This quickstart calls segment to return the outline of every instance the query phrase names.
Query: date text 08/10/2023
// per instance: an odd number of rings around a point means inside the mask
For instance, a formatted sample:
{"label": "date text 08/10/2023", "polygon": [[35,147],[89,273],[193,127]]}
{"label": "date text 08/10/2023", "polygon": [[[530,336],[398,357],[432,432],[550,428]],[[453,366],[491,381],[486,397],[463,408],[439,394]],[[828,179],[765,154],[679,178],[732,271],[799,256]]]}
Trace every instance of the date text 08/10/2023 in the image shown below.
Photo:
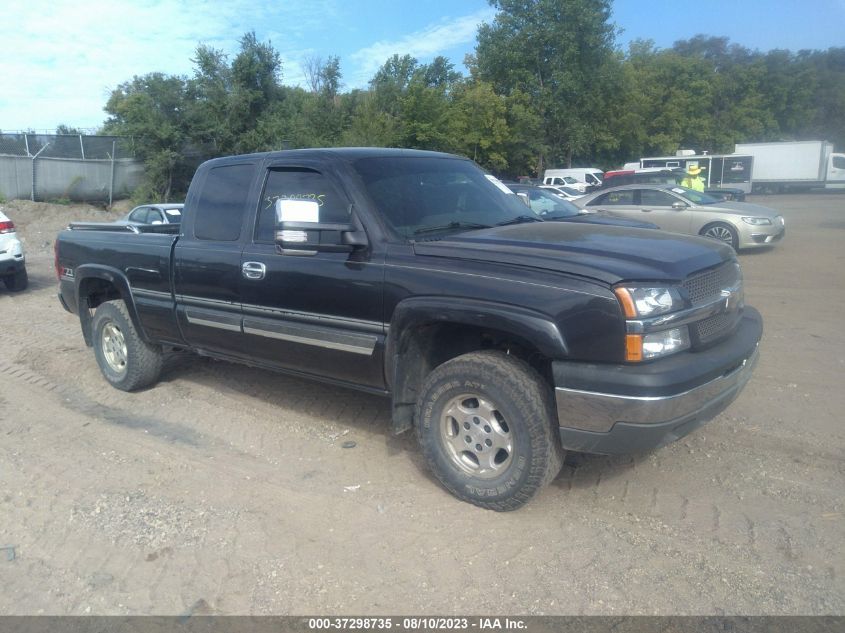
{"label": "date text 08/10/2023", "polygon": [[463,617],[431,617],[404,617],[400,618],[382,617],[365,618],[359,617],[309,618],[308,623],[308,629],[315,630],[401,630],[407,631],[426,630],[524,630],[528,627],[523,620],[510,618],[486,617],[472,619]]}

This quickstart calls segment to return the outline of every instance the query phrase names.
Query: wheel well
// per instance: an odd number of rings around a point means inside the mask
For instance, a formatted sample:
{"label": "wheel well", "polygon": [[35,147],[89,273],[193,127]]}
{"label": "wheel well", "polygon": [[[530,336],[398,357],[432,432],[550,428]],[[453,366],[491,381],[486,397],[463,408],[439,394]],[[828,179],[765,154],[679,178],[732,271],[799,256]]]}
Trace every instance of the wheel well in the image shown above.
{"label": "wheel well", "polygon": [[708,229],[715,226],[724,226],[729,228],[736,233],[738,230],[736,226],[732,222],[725,220],[717,220],[708,223],[702,227],[699,234],[702,234]]}
{"label": "wheel well", "polygon": [[484,350],[498,350],[522,359],[538,372],[547,383],[552,384],[551,360],[543,355],[529,342],[508,332],[464,324],[448,323],[432,323],[418,326],[404,336],[396,348],[392,387],[393,417],[393,432],[398,433],[412,428],[414,411],[420,390],[428,374],[438,366],[454,358],[470,352]]}
{"label": "wheel well", "polygon": [[99,278],[89,278],[81,281],[79,292],[79,314],[84,340],[89,347],[93,345],[93,333],[90,328],[95,309],[104,302],[116,299],[123,299],[120,293],[113,283]]}

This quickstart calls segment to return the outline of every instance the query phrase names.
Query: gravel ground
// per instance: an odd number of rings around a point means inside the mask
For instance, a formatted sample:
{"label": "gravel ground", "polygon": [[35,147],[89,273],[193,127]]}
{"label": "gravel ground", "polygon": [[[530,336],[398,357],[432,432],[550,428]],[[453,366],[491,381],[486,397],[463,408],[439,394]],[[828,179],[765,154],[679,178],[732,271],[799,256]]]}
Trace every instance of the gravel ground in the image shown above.
{"label": "gravel ground", "polygon": [[117,215],[84,206],[66,207],[16,201],[3,205],[26,241],[31,288],[20,294],[0,293],[0,548],[0,583],[0,614],[450,614],[845,614],[843,410],[845,358],[845,195],[819,194],[753,198],[781,210],[787,219],[788,237],[773,250],[741,255],[748,302],[764,314],[766,331],[756,375],[739,399],[713,422],[677,443],[648,454],[612,458],[570,454],[558,479],[521,512],[490,513],[455,500],[428,475],[412,436],[389,436],[387,401],[359,393],[184,354],[176,355],[160,384],[142,393],[126,394],[108,387],[82,340],[77,319],[60,308],[52,264],[52,242],[58,229],[72,219],[105,220]]}

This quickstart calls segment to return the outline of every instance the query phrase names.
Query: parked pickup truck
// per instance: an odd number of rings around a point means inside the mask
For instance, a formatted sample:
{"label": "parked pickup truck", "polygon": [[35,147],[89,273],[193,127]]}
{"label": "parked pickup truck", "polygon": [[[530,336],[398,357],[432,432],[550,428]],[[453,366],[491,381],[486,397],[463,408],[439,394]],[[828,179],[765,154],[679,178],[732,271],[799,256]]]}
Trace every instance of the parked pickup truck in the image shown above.
{"label": "parked pickup truck", "polygon": [[611,454],[649,450],[683,436],[723,410],[745,386],[755,365],[763,326],[759,313],[744,304],[742,275],[731,247],[712,240],[638,228],[540,221],[509,189],[468,160],[441,153],[382,149],[329,149],[287,151],[216,159],[201,165],[190,186],[180,225],[72,224],[55,242],[61,305],[79,316],[82,333],[108,383],[129,391],[155,384],[164,352],[174,348],[314,378],[390,397],[393,433],[415,429],[427,463],[444,486],[459,498],[492,510],[513,510],[523,505],[560,471],[564,450]]}

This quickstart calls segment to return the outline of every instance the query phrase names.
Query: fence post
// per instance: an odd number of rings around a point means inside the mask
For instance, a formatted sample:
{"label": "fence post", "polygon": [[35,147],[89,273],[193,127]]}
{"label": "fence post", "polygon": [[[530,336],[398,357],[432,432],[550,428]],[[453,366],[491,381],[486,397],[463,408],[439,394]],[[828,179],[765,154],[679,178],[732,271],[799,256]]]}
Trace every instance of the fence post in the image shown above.
{"label": "fence post", "polygon": [[79,138],[79,139],[81,155],[82,160],[85,160],[84,148],[82,136],[80,133]]}
{"label": "fence post", "polygon": [[48,141],[32,158],[32,176],[31,199],[33,201],[35,201],[36,187],[36,160],[42,151],[43,152],[50,144]]}
{"label": "fence post", "polygon": [[110,177],[109,198],[109,206],[111,207],[113,203],[113,191],[114,187],[115,165],[116,141],[113,140],[113,144],[111,158],[111,173]]}

